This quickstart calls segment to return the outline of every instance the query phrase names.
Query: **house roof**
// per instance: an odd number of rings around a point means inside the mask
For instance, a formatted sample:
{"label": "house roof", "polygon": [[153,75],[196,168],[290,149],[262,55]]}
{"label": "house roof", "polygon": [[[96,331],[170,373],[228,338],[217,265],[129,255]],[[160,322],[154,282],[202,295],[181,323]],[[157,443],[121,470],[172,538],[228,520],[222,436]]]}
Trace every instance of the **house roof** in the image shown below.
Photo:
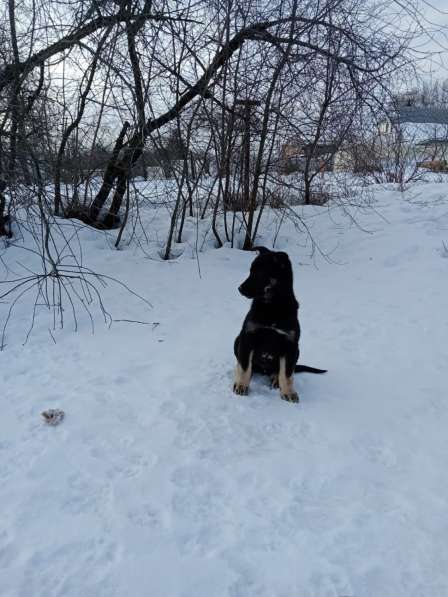
{"label": "house roof", "polygon": [[401,122],[402,123],[414,123],[437,124],[448,125],[448,109],[442,108],[437,108],[421,106],[400,106],[397,110],[395,114],[391,117],[391,121],[395,123]]}
{"label": "house roof", "polygon": [[418,142],[417,145],[420,146],[444,146],[448,145],[448,139],[432,138],[428,138],[430,139],[424,139]]}

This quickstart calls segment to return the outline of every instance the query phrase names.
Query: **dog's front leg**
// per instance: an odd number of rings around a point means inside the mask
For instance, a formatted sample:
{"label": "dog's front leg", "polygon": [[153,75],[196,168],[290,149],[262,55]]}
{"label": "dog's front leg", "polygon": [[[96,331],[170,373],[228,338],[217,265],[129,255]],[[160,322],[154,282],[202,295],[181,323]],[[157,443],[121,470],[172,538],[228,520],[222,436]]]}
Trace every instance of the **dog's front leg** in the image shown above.
{"label": "dog's front leg", "polygon": [[237,364],[235,369],[235,373],[233,389],[234,393],[240,395],[247,395],[252,374],[252,362],[253,350],[244,342],[240,338],[237,357]]}
{"label": "dog's front leg", "polygon": [[280,365],[278,379],[280,390],[281,398],[287,401],[292,402],[299,402],[299,397],[294,387],[294,380],[293,376],[294,370],[294,363],[286,357],[280,357]]}

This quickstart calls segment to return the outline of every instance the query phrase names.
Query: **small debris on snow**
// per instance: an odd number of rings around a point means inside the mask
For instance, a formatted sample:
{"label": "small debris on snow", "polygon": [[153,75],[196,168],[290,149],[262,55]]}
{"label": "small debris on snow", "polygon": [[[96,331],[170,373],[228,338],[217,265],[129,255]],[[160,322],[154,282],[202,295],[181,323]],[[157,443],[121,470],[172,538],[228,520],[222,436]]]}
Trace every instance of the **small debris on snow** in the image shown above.
{"label": "small debris on snow", "polygon": [[63,410],[57,409],[49,409],[41,413],[41,414],[47,424],[54,426],[60,424],[64,418],[65,414]]}

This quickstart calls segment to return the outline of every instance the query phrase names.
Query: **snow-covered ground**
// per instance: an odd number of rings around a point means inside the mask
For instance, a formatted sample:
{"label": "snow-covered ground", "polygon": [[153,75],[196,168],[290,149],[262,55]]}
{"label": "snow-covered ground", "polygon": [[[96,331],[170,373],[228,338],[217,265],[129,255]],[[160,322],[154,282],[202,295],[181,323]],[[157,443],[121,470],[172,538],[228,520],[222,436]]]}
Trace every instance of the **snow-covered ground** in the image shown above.
{"label": "snow-covered ground", "polygon": [[[19,303],[6,333],[6,349],[1,353],[2,413],[0,424],[0,596],[7,597],[443,597],[448,595],[448,341],[448,256],[442,244],[448,241],[448,184],[415,184],[404,196],[390,189],[376,189],[374,209],[345,212],[340,208],[307,207],[307,225],[330,260],[326,260],[286,223],[280,230],[276,243],[293,261],[302,328],[302,363],[329,369],[326,376],[301,375],[297,381],[301,404],[288,404],[260,378],[254,379],[248,398],[232,395],[233,342],[249,304],[236,292],[254,255],[226,248],[195,253],[195,220],[188,221],[183,256],[167,263],[153,258],[154,247],[145,254],[134,246],[115,252],[107,235],[91,230],[82,230],[84,263],[98,271],[118,278],[151,301],[151,309],[114,283],[103,290],[104,303],[114,318],[159,323],[151,326],[116,321],[110,329],[97,322],[92,336],[88,317],[79,313],[78,332],[72,332],[68,310],[66,328],[50,336],[48,318],[40,309],[29,341],[22,346],[31,318],[29,294]],[[4,263],[20,276],[31,255],[11,246],[3,255]],[[67,417],[59,427],[47,427],[39,415],[45,408],[63,408]],[[164,239],[161,208],[147,219],[151,237]],[[275,213],[266,218],[261,241],[267,244],[276,231]],[[9,305],[0,303],[0,318],[4,321]]]}

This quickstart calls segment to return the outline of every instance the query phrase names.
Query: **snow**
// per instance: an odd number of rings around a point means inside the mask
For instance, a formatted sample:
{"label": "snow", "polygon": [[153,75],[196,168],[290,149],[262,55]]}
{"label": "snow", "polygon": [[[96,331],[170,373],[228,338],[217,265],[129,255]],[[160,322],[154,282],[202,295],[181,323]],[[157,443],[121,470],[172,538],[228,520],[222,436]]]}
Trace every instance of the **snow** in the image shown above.
{"label": "snow", "polygon": [[[443,243],[448,241],[448,184],[416,184],[402,195],[391,186],[374,188],[375,202],[371,209],[308,207],[300,210],[327,260],[286,222],[280,230],[276,246],[288,252],[294,264],[296,293],[300,303],[302,363],[329,369],[325,376],[298,375],[299,405],[285,403],[263,378],[254,378],[248,398],[232,395],[233,343],[249,304],[237,291],[254,255],[227,247],[196,252],[196,221],[189,219],[182,256],[171,262],[158,261],[156,241],[144,253],[133,244],[114,252],[111,235],[86,229],[81,231],[84,263],[95,270],[118,278],[151,301],[152,309],[112,282],[103,291],[104,303],[114,318],[146,321],[149,325],[115,322],[110,328],[101,324],[98,311],[93,335],[88,317],[80,313],[77,333],[72,331],[68,314],[65,329],[48,334],[52,319],[40,309],[28,342],[22,345],[29,327],[31,295],[19,302],[6,332],[6,348],[0,355],[3,384],[0,430],[0,584],[2,597],[323,597],[430,597],[448,595],[448,496],[447,309],[447,261]],[[146,214],[152,239],[163,240],[168,219],[161,208]],[[14,272],[34,257],[13,246],[3,253],[3,260]],[[39,413],[48,408],[62,408],[66,419],[56,428],[44,424]],[[264,221],[262,242],[267,244],[276,232],[276,213],[269,212]],[[10,305],[0,303],[2,322]]]}
{"label": "snow", "polygon": [[414,144],[423,143],[430,141],[438,141],[441,143],[447,143],[447,124],[436,123],[432,122],[411,122],[403,121],[400,125],[400,130],[407,141]]}

